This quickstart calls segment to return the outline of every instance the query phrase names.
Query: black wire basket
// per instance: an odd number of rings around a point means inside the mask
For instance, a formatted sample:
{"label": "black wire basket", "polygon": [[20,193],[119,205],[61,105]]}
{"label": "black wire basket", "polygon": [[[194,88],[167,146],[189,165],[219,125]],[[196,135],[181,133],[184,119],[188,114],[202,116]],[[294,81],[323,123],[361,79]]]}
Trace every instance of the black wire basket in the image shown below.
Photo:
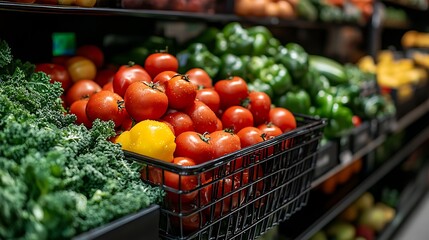
{"label": "black wire basket", "polygon": [[[125,155],[128,159],[142,163],[144,167],[141,172],[143,181],[147,182],[153,185],[159,185],[166,191],[166,197],[161,207],[160,226],[160,238],[168,239],[254,239],[286,219],[306,205],[314,170],[318,147],[326,121],[322,119],[296,114],[297,125],[296,129],[276,137],[213,160],[194,166],[181,166],[161,161],[141,155],[125,151]],[[177,180],[177,188],[165,182],[166,176],[174,176]],[[190,187],[189,182],[194,184]]]}

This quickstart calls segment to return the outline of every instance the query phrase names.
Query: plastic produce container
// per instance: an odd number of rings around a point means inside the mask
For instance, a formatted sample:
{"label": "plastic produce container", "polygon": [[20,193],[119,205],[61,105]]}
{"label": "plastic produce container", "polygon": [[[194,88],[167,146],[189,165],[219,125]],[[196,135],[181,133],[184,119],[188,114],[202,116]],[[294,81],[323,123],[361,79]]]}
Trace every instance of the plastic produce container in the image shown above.
{"label": "plastic produce container", "polygon": [[[142,175],[143,181],[156,185],[160,185],[166,191],[167,196],[161,208],[160,225],[160,238],[165,239],[230,239],[234,238],[247,239],[254,239],[272,227],[287,219],[293,214],[306,205],[313,176],[319,143],[321,139],[326,121],[302,115],[296,115],[298,127],[294,130],[276,137],[213,160],[194,166],[183,167],[130,152],[124,152],[127,158],[144,164]],[[177,189],[165,184],[165,175],[176,174],[178,180]],[[198,186],[191,189],[185,189],[185,183],[191,179]]]}

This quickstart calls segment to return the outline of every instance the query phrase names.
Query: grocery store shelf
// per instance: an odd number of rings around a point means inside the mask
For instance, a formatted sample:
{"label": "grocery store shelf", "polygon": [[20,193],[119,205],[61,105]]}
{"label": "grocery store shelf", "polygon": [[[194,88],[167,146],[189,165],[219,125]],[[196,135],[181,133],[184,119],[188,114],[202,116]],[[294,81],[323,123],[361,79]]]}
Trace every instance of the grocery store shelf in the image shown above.
{"label": "grocery store shelf", "polygon": [[[326,173],[313,181],[312,184],[312,189],[318,186],[322,183],[348,166],[366,155],[371,152],[383,143],[386,139],[386,135],[381,135],[374,140],[370,142],[363,148],[357,152],[352,156],[351,161],[343,161],[338,165],[330,170]],[[398,120],[393,122],[390,128],[392,132],[396,133],[401,131],[409,126],[429,111],[429,99],[428,99],[417,107],[404,116]]]}
{"label": "grocery store shelf", "polygon": [[385,135],[381,135],[376,139],[372,141],[363,148],[354,154],[351,161],[345,161],[333,168],[325,174],[321,176],[313,181],[311,187],[315,188],[328,179],[356,161],[360,159],[366,155],[370,152],[371,152],[379,146],[385,141],[386,137]]}
{"label": "grocery store shelf", "polygon": [[[406,220],[418,205],[418,204],[426,194],[427,186],[427,182],[426,180],[427,176],[425,172],[428,168],[426,167],[419,175],[415,181],[410,182],[401,194],[404,199],[403,204],[398,206],[397,211],[394,218],[379,235],[377,238],[379,240],[387,240],[392,239],[400,227],[404,224]],[[402,239],[412,239],[410,238],[399,238]]]}
{"label": "grocery store shelf", "polygon": [[233,14],[207,13],[160,10],[138,9],[110,8],[104,7],[91,7],[93,8],[75,6],[61,5],[37,4],[19,3],[3,1],[0,1],[0,11],[11,11],[37,13],[50,14],[68,14],[108,16],[122,16],[148,18],[160,20],[179,21],[196,21],[222,23],[237,21],[239,22],[252,24],[285,27],[291,27],[309,29],[323,29],[336,28],[339,26],[351,26],[362,27],[365,25],[360,25],[356,23],[328,23],[314,22],[297,19],[282,19],[274,17],[244,17]]}
{"label": "grocery store shelf", "polygon": [[417,107],[412,110],[404,116],[392,124],[392,128],[391,126],[393,132],[398,132],[404,129],[409,126],[418,119],[428,112],[429,112],[429,97],[428,99]]}
{"label": "grocery store shelf", "polygon": [[[310,223],[310,225],[306,226],[302,229],[303,226],[287,226],[289,230],[293,228],[298,233],[297,236],[292,236],[292,239],[308,239],[334,219],[337,216],[360,196],[402,162],[410,154],[420,146],[424,141],[428,139],[429,133],[429,126],[424,129],[401,149],[382,165],[363,179],[357,182],[355,186],[351,190],[345,191],[340,191],[335,197],[340,200],[335,202],[327,209],[321,209],[320,203],[314,203],[312,207],[310,202],[306,209],[308,211],[316,209],[322,212],[316,216],[316,219],[311,218],[311,213],[306,212],[305,221],[300,221],[301,224],[305,224]],[[310,197],[310,201],[315,199]],[[293,218],[290,222],[294,222]]]}

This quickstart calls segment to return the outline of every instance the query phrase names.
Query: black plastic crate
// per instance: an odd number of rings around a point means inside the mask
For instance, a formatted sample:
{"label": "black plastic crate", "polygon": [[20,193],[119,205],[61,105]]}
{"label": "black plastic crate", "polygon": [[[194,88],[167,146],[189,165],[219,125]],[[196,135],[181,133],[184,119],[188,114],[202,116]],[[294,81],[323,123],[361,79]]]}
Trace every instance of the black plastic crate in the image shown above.
{"label": "black plastic crate", "polygon": [[[325,120],[297,114],[296,118],[298,127],[294,130],[252,146],[247,147],[235,152],[199,165],[185,167],[161,161],[141,155],[125,151],[125,155],[129,159],[142,163],[146,166],[141,173],[143,181],[156,185],[161,185],[168,195],[161,207],[160,234],[161,239],[254,239],[269,229],[285,220],[306,205],[314,171],[316,157],[320,140],[323,134],[323,129],[326,124]],[[165,174],[175,174],[178,178],[177,188],[182,188],[182,181],[195,181],[197,186],[191,189],[178,189],[167,186],[164,181]]]}
{"label": "black plastic crate", "polygon": [[321,176],[339,164],[338,157],[338,142],[327,140],[325,143],[319,146],[318,154],[315,168],[314,177],[315,179]]}
{"label": "black plastic crate", "polygon": [[153,204],[147,208],[140,211],[134,214],[131,214],[124,217],[116,220],[106,225],[102,226],[81,234],[73,238],[72,240],[106,240],[129,239],[140,239],[155,240],[159,239],[159,229],[160,207],[159,205]]}
{"label": "black plastic crate", "polygon": [[367,121],[364,122],[363,122],[358,126],[353,128],[350,133],[350,149],[352,154],[354,154],[360,150],[364,147],[372,140],[371,127],[371,123]]}

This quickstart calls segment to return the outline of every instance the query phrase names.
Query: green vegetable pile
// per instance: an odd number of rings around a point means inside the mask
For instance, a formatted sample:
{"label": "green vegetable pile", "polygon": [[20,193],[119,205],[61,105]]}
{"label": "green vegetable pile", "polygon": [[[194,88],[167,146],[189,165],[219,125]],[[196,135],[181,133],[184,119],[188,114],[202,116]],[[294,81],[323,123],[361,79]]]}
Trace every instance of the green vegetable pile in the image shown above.
{"label": "green vegetable pile", "polygon": [[113,122],[94,121],[94,127],[89,130],[82,125],[74,125],[75,115],[66,114],[61,104],[60,96],[62,92],[61,84],[51,84],[48,76],[43,72],[34,73],[34,65],[14,59],[8,44],[0,39],[0,217],[0,239],[67,239],[121,217],[162,201],[164,193],[161,189],[144,184],[140,179],[140,164],[126,161],[120,146],[107,140],[114,135]]}

